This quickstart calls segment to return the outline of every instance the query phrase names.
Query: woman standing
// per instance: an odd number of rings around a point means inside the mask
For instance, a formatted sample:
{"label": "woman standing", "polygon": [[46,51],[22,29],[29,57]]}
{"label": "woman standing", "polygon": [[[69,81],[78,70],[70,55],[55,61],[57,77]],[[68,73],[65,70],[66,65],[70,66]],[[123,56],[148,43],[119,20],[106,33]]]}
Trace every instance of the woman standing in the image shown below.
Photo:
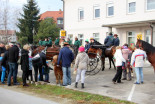
{"label": "woman standing", "polygon": [[21,60],[20,65],[21,63],[21,68],[23,72],[22,74],[23,86],[28,86],[27,82],[26,84],[26,79],[28,74],[29,66],[29,54],[28,56],[29,50],[29,46],[28,45],[24,45],[23,49],[21,51]]}
{"label": "woman standing", "polygon": [[76,58],[75,65],[75,72],[77,69],[77,74],[76,79],[75,88],[77,88],[78,82],[81,76],[81,86],[82,84],[81,88],[85,88],[84,87],[85,73],[87,69],[87,67],[89,63],[89,58],[87,54],[85,53],[85,49],[82,45],[79,49],[79,52]]}

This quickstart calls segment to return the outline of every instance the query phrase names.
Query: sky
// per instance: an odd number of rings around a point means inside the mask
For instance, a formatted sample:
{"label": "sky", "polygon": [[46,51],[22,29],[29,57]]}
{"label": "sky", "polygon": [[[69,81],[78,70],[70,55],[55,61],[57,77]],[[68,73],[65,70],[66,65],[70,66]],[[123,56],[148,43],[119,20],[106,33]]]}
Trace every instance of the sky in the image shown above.
{"label": "sky", "polygon": [[[62,11],[63,7],[63,4],[61,0],[36,0],[36,2],[37,2],[40,9],[40,14],[45,12],[48,11],[58,11],[60,8]],[[12,7],[17,8],[15,7],[19,8],[23,8],[22,7],[26,2],[27,4],[27,0],[9,0],[10,3]]]}

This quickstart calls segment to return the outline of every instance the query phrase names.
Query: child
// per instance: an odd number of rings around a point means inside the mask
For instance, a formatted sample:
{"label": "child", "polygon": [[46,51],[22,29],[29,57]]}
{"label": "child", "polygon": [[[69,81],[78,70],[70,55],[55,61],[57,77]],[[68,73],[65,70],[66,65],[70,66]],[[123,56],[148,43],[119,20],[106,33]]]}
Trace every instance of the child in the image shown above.
{"label": "child", "polygon": [[121,48],[122,47],[118,46],[116,47],[116,51],[114,55],[116,62],[115,64],[117,68],[117,74],[116,72],[115,76],[112,81],[115,85],[117,80],[117,83],[121,83],[122,69],[122,62],[126,62],[127,61],[123,58]]}
{"label": "child", "polygon": [[43,66],[44,70],[45,79],[44,82],[46,82],[50,83],[49,80],[49,71],[50,73],[49,62],[47,60],[46,63],[48,67]]}
{"label": "child", "polygon": [[[1,65],[1,63],[0,64],[1,66],[0,67],[1,73],[2,71],[1,76],[1,83],[4,84],[6,83],[4,81],[5,79],[6,68],[5,67]],[[5,55],[2,53],[0,58],[0,62],[1,62],[3,57]]]}
{"label": "child", "polygon": [[29,80],[29,75],[31,78],[31,85],[33,82],[32,69],[32,56],[29,56],[29,67],[27,80]]}
{"label": "child", "polygon": [[79,52],[76,58],[75,63],[75,72],[77,69],[77,74],[76,79],[75,88],[77,88],[78,82],[80,78],[81,75],[81,86],[82,84],[81,88],[84,88],[84,85],[85,73],[87,69],[87,65],[89,64],[89,58],[87,54],[85,53],[85,49],[82,45],[79,49]]}

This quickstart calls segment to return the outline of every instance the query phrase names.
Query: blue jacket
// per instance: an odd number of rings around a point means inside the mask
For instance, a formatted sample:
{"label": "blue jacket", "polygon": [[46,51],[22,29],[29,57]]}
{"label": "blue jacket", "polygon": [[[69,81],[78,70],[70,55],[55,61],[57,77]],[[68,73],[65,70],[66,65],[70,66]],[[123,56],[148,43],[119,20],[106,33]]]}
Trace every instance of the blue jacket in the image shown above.
{"label": "blue jacket", "polygon": [[119,46],[120,42],[120,41],[118,37],[114,39],[113,40],[113,45],[115,46]]}
{"label": "blue jacket", "polygon": [[110,36],[107,36],[104,42],[105,45],[108,46],[112,46],[113,44],[113,39],[114,39],[112,35],[108,35]]}
{"label": "blue jacket", "polygon": [[63,47],[60,51],[57,64],[58,66],[60,62],[61,59],[62,61],[62,67],[70,67],[71,63],[74,59],[74,56],[73,52],[68,48],[70,47]]}

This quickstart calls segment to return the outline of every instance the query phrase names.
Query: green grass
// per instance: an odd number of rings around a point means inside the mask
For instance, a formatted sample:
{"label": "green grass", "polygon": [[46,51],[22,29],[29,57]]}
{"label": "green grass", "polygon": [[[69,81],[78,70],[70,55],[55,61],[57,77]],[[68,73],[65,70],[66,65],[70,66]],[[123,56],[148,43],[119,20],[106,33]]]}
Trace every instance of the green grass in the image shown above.
{"label": "green grass", "polygon": [[[95,94],[91,94],[86,92],[76,91],[77,90],[67,89],[68,88],[52,85],[37,85],[37,86],[33,84],[32,84],[28,87],[19,87],[27,91],[33,92],[37,94],[44,94],[48,96],[56,96],[56,97],[58,96],[62,98],[66,98],[72,100],[78,104],[80,103],[85,104],[134,104],[136,103],[120,100],[119,100],[112,98],[108,97]],[[21,80],[22,79],[18,78],[18,81],[21,82]]]}

